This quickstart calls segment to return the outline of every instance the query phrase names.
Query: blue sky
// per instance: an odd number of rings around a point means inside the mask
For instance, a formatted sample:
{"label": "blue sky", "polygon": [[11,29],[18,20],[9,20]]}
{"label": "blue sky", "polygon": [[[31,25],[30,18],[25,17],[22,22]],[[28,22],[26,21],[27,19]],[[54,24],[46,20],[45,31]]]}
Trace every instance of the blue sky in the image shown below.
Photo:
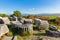
{"label": "blue sky", "polygon": [[60,0],[0,0],[0,13],[12,14],[13,12],[13,11],[17,10],[21,11],[22,14],[38,14],[51,13],[60,13]]}

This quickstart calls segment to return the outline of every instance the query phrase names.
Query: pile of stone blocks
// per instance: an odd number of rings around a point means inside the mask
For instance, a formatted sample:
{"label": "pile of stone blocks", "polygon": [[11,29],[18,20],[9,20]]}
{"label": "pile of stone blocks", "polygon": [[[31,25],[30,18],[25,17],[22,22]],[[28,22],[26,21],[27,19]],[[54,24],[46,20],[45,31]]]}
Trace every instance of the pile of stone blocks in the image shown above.
{"label": "pile of stone blocks", "polygon": [[33,31],[33,26],[32,19],[29,19],[21,18],[18,20],[18,17],[17,19],[18,21],[12,21],[11,22],[13,28],[18,29],[18,30],[23,32],[26,31],[31,31],[29,32]]}

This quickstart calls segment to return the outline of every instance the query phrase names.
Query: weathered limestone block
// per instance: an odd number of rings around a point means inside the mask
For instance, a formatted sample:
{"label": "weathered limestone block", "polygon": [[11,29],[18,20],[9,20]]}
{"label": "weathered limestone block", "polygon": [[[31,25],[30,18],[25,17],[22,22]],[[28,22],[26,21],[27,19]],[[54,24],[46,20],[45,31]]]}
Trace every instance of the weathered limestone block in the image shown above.
{"label": "weathered limestone block", "polygon": [[34,20],[34,21],[39,29],[48,29],[49,28],[49,24],[48,21],[37,19]]}
{"label": "weathered limestone block", "polygon": [[18,21],[11,21],[12,26],[13,28],[17,28],[21,27],[22,23],[21,23]]}
{"label": "weathered limestone block", "polygon": [[57,27],[55,26],[50,26],[49,29],[53,31],[57,31]]}
{"label": "weathered limestone block", "polygon": [[46,34],[50,36],[60,36],[60,32],[56,31],[46,30]]}
{"label": "weathered limestone block", "polygon": [[24,23],[24,18],[19,17],[19,18],[16,19],[21,23]]}
{"label": "weathered limestone block", "polygon": [[17,18],[18,17],[9,17],[9,20],[12,21],[18,21]]}
{"label": "weathered limestone block", "polygon": [[8,17],[4,17],[0,18],[1,19],[3,20],[4,24],[10,24],[10,21]]}
{"label": "weathered limestone block", "polygon": [[8,25],[2,24],[0,24],[0,37],[9,32],[9,30],[7,26]]}

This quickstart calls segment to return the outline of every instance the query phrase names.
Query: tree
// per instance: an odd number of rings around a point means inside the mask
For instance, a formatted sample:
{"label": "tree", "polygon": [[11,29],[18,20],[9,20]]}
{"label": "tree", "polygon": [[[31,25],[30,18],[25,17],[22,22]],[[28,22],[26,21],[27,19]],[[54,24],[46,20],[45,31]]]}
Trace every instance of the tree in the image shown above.
{"label": "tree", "polygon": [[8,17],[8,15],[4,14],[0,14],[0,17]]}
{"label": "tree", "polygon": [[12,16],[21,17],[22,16],[20,11],[13,11],[15,12],[11,15],[9,16],[11,16],[14,17]]}

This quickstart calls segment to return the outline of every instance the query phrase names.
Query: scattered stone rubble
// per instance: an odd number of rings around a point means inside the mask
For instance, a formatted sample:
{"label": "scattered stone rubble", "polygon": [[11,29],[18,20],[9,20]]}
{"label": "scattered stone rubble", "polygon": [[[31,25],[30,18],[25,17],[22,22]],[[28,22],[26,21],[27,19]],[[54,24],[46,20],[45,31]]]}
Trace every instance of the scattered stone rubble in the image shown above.
{"label": "scattered stone rubble", "polygon": [[50,26],[49,29],[51,30],[46,30],[46,34],[51,36],[55,36],[59,37],[60,36],[60,32],[57,28],[56,26]]}

